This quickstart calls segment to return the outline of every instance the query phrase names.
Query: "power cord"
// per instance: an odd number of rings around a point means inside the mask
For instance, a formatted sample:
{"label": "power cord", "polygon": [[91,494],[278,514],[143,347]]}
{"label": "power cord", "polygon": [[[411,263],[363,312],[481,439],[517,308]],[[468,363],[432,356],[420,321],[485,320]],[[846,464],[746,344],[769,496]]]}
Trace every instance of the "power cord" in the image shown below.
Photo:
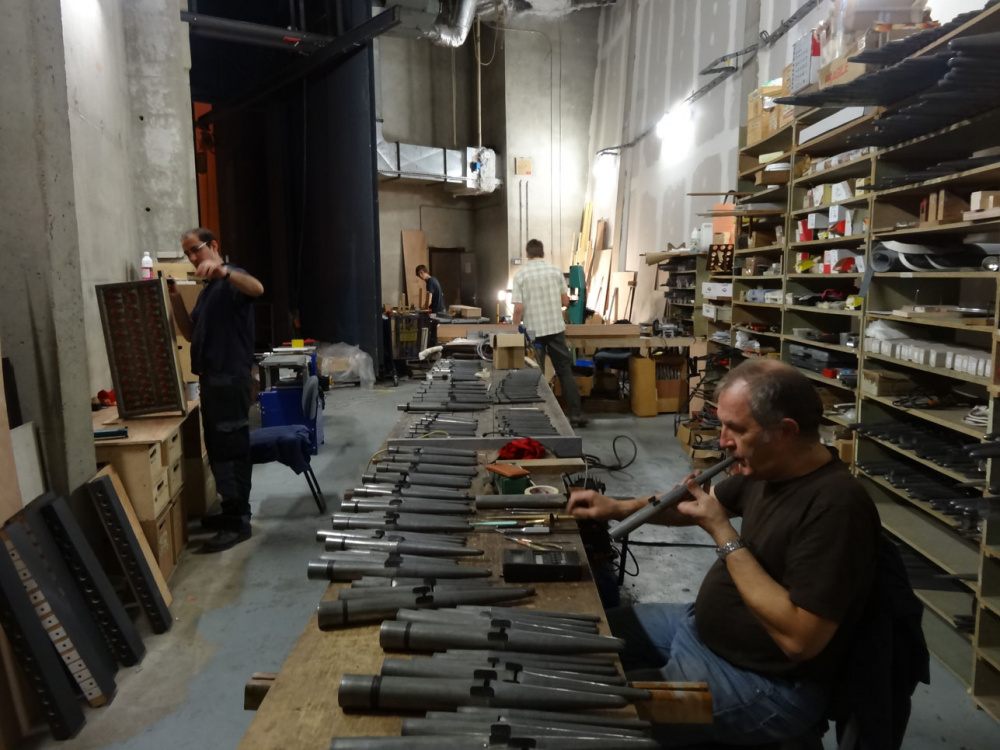
{"label": "power cord", "polygon": [[[604,464],[600,457],[592,454],[584,454],[583,457],[586,464],[587,472],[591,470],[603,470],[611,472],[622,471],[626,469],[634,463],[637,457],[637,446],[633,439],[626,435],[617,435],[612,442],[612,450],[617,464]],[[624,463],[617,449],[617,444],[619,440],[626,440],[633,446],[633,456]]]}

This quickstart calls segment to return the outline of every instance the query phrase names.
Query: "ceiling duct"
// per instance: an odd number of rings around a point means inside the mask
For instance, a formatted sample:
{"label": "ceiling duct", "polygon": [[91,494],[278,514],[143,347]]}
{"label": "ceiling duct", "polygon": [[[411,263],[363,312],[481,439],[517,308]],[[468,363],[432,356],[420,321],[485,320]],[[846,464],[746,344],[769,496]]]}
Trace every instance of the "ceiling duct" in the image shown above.
{"label": "ceiling duct", "polygon": [[438,45],[453,48],[461,47],[467,39],[473,23],[477,16],[483,19],[497,19],[513,12],[513,0],[446,0],[442,3],[435,0],[391,0],[385,3],[386,7],[399,6],[401,11],[401,26],[396,32],[400,34],[428,39]]}

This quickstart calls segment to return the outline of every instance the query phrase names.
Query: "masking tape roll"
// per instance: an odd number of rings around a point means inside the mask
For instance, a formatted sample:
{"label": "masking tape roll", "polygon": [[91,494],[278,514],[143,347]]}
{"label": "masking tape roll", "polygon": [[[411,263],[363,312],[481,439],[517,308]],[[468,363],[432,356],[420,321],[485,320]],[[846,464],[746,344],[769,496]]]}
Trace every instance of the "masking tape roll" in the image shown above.
{"label": "masking tape roll", "polygon": [[556,487],[544,485],[534,485],[527,488],[523,493],[527,495],[557,495],[561,493]]}

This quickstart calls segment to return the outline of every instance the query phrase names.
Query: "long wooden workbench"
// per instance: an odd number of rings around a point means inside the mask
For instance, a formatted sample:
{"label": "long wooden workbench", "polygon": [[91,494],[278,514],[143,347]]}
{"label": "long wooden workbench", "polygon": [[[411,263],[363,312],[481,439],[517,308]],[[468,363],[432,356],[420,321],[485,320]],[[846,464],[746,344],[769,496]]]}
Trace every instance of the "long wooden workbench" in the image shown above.
{"label": "long wooden workbench", "polygon": [[[668,337],[639,335],[637,326],[595,325],[569,325],[566,330],[567,343],[572,348],[624,348],[637,349],[640,355],[645,356],[651,351],[669,348],[689,347],[699,340],[694,337]],[[438,325],[438,340],[442,343],[465,337],[478,331],[516,332],[516,328],[510,324],[472,324],[450,323]],[[625,336],[618,333],[621,329],[627,329],[629,333]]]}
{"label": "long wooden workbench", "polygon": [[[378,674],[384,654],[379,644],[379,625],[375,624],[328,632],[319,631],[314,612],[263,701],[239,747],[244,750],[325,750],[334,736],[399,735],[403,717],[395,715],[345,714],[338,705],[337,692],[340,679],[345,673]],[[535,584],[536,595],[520,605],[531,608],[604,615],[590,569],[586,567],[582,581],[570,583]],[[493,531],[473,533],[468,546],[485,549],[481,558],[463,558],[463,563],[488,567],[494,572],[493,580],[499,579],[503,548],[516,546]],[[579,552],[582,560],[586,558],[575,521],[558,521],[553,534],[543,538]],[[347,584],[328,584],[322,600],[336,599],[338,589]],[[558,474],[536,476],[538,483],[559,484]],[[621,710],[621,716],[636,716],[631,706]],[[606,623],[602,621],[601,631],[608,635]],[[486,454],[481,454],[480,461],[484,463]],[[323,586],[317,582],[317,594]],[[316,555],[323,549],[317,544]]]}

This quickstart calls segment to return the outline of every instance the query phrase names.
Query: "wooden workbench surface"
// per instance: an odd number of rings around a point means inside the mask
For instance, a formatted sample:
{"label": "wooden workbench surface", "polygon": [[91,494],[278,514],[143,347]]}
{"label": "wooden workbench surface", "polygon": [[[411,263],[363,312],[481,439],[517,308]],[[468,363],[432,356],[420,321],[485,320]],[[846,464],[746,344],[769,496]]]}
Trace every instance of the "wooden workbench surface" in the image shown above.
{"label": "wooden workbench surface", "polygon": [[123,438],[103,439],[96,441],[99,446],[118,446],[160,442],[168,437],[200,404],[200,400],[187,401],[187,415],[146,416],[129,419],[120,419],[117,407],[111,406],[92,413],[93,430],[110,429],[128,426],[129,435]]}
{"label": "wooden workbench surface", "polygon": [[[338,707],[337,690],[341,676],[346,673],[379,674],[384,653],[378,643],[379,625],[375,624],[327,632],[319,631],[315,612],[308,620],[302,633],[258,710],[239,747],[243,750],[325,750],[334,736],[399,735],[403,716],[397,715],[346,714]],[[536,595],[520,606],[549,610],[604,615],[590,569],[586,566],[583,580],[571,583],[535,584]],[[485,549],[484,557],[463,559],[463,563],[489,567],[495,572],[492,580],[500,580],[502,549],[516,546],[494,531],[471,534],[469,546]],[[586,560],[575,521],[560,521],[552,535],[543,538],[576,550]],[[322,599],[336,599],[337,590],[346,584],[329,584]],[[542,476],[535,479],[540,483],[558,483],[558,475]],[[621,709],[618,715],[635,717],[634,707]],[[606,622],[602,621],[601,632],[608,634]],[[317,594],[323,585],[317,582]]]}

